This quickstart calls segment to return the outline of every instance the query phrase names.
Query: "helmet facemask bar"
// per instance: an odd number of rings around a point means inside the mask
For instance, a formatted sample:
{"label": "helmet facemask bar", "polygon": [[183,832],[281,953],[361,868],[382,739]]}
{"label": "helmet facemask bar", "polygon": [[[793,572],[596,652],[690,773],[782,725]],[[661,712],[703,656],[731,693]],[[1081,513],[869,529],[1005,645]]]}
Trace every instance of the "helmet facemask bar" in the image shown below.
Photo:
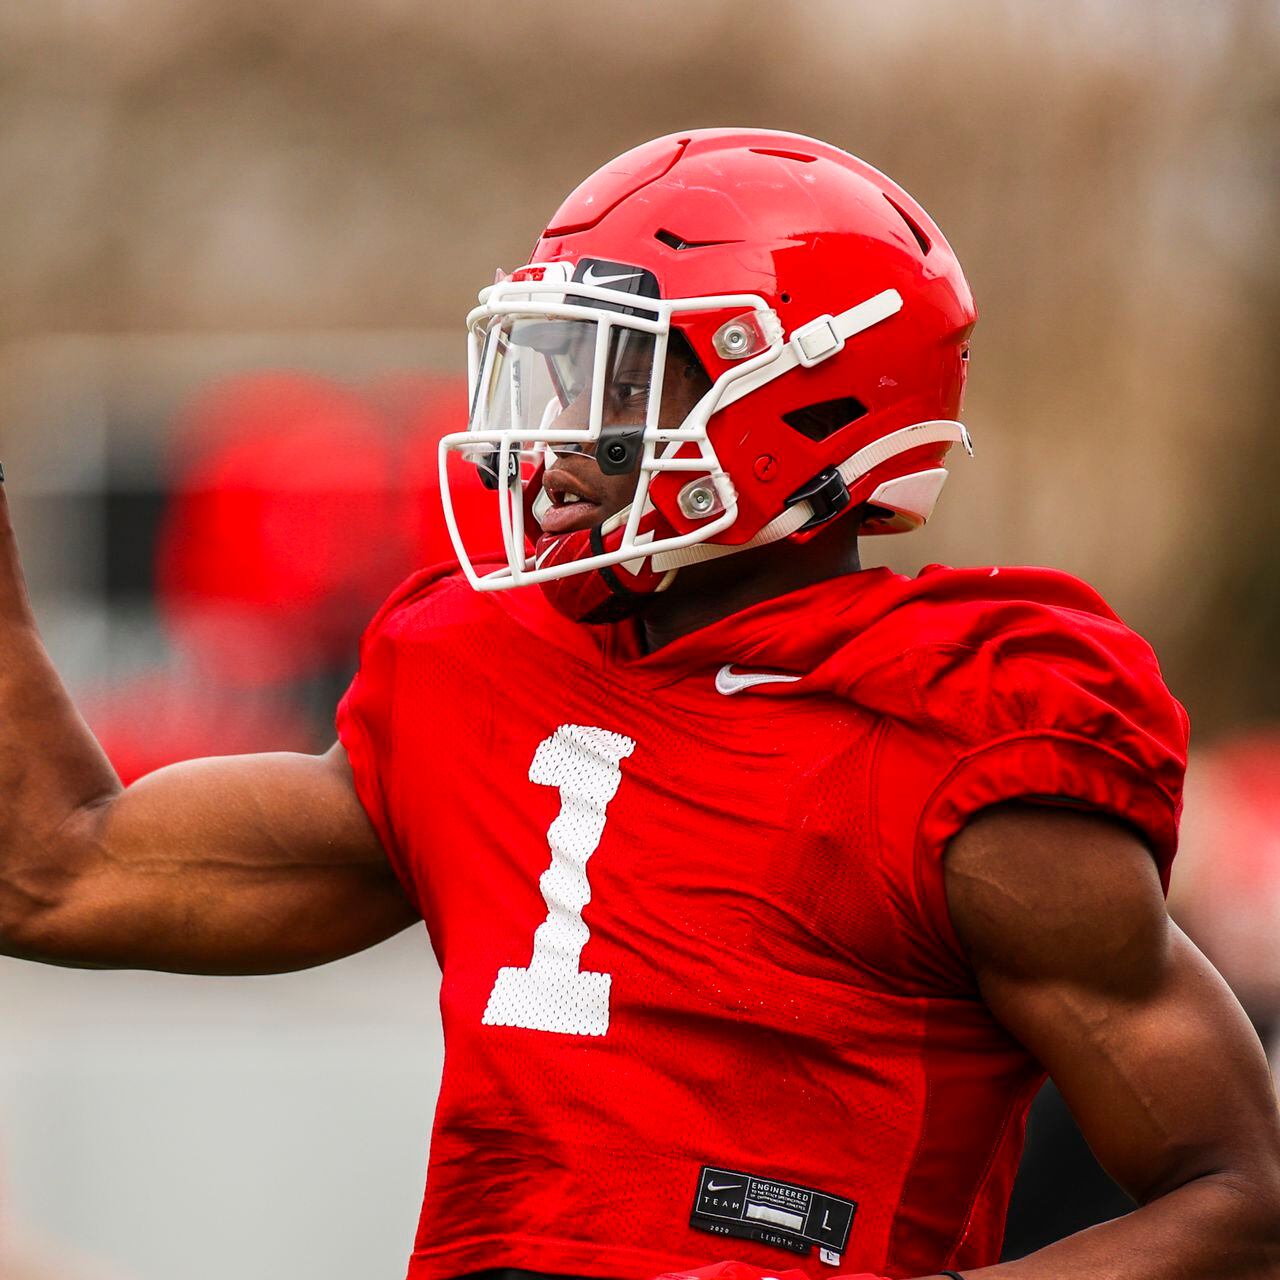
{"label": "helmet facemask bar", "polygon": [[[780,327],[763,299],[751,294],[670,300],[655,299],[579,282],[547,281],[505,281],[481,293],[481,305],[468,317],[471,418],[468,431],[445,436],[438,446],[445,520],[465,574],[473,586],[484,591],[548,581],[702,543],[730,526],[738,515],[732,484],[707,437],[707,423],[730,384],[776,357],[782,347]],[[620,542],[610,550],[565,564],[541,566],[525,551],[526,486],[540,476],[548,451],[559,445],[585,452],[596,451],[616,432],[641,433],[636,489],[630,504],[605,521],[600,531],[613,534],[623,525]],[[673,314],[726,309],[761,314],[767,345],[722,376],[678,424],[662,424],[661,407],[667,348]],[[447,462],[455,452],[487,470],[499,504],[499,523],[506,568],[479,574],[459,529],[451,499]],[[705,476],[718,498],[709,517],[691,532],[662,537],[641,531],[641,522],[653,509],[648,497],[653,476],[666,472],[685,472]],[[651,338],[644,422],[610,422],[606,400],[629,334]],[[589,388],[582,379],[588,334],[591,338]],[[586,396],[587,415],[572,407]],[[530,362],[535,352],[542,365],[541,375]]]}

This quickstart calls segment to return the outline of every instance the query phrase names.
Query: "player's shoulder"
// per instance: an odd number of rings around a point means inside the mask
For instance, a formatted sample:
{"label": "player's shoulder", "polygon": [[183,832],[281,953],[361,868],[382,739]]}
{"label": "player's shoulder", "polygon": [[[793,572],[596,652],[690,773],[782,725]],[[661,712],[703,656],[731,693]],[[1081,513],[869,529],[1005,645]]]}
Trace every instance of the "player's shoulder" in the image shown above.
{"label": "player's shoulder", "polygon": [[1132,634],[1093,586],[1067,573],[1049,568],[1012,566],[959,568],[930,564],[912,579],[902,579],[897,621],[912,633],[912,647],[965,644],[978,647],[1009,637],[1011,627],[1021,633],[1050,635],[1083,626],[1109,634]]}
{"label": "player's shoulder", "polygon": [[982,653],[1014,665],[1024,661],[1047,663],[1093,659],[1102,663],[1155,661],[1151,646],[1121,620],[1096,590],[1081,580],[1059,570],[1030,567],[952,568],[931,564],[913,578],[895,578],[875,620],[875,646],[886,658],[918,662],[929,657],[944,661],[966,652]]}
{"label": "player's shoulder", "polygon": [[934,758],[941,770],[936,778],[923,771],[929,791],[916,830],[921,848],[940,850],[977,811],[1023,797],[1048,798],[1118,818],[1142,833],[1158,861],[1165,885],[1174,849],[1189,736],[1188,716],[1167,686],[1152,646],[1122,621],[1095,589],[1071,575],[1054,570],[1013,568],[952,570],[930,567],[905,591],[897,624],[901,656],[867,679],[859,691],[897,710],[908,723],[898,762]]}
{"label": "player's shoulder", "polygon": [[931,565],[914,578],[893,578],[871,623],[848,649],[845,687],[861,699],[879,700],[960,737],[980,737],[1034,726],[1089,733],[1105,725],[1113,732],[1124,719],[1141,722],[1170,742],[1186,742],[1186,714],[1168,690],[1151,645],[1122,621],[1095,589],[1072,575],[1052,569],[1013,567],[956,569]]}

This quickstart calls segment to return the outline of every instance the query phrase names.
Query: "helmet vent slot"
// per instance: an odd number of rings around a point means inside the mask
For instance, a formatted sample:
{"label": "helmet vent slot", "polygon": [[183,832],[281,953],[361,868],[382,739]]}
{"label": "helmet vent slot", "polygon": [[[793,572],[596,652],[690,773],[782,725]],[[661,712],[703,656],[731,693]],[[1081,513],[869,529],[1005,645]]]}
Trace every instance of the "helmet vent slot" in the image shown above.
{"label": "helmet vent slot", "polygon": [[798,432],[813,441],[822,441],[841,429],[867,414],[868,410],[863,403],[852,397],[842,397],[803,407],[782,415],[784,422]]}
{"label": "helmet vent slot", "polygon": [[914,219],[895,201],[886,194],[884,198],[900,216],[914,237],[923,255],[927,255],[931,248],[930,242]]}
{"label": "helmet vent slot", "polygon": [[750,148],[751,152],[755,154],[773,156],[778,158],[787,159],[803,163],[811,163],[816,161],[817,157],[811,154],[787,150],[764,148]]}
{"label": "helmet vent slot", "polygon": [[688,240],[666,229],[659,229],[655,234],[655,239],[673,249],[677,251],[735,243],[739,241],[718,239],[706,240]]}

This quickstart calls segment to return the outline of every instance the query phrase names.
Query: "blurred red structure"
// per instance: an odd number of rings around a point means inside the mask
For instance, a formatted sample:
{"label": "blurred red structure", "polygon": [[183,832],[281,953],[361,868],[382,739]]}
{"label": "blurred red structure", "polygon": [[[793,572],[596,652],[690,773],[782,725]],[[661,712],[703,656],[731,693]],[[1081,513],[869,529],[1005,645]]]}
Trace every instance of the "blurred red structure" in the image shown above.
{"label": "blurred red structure", "polygon": [[254,375],[222,384],[197,402],[180,427],[172,501],[160,535],[157,571],[160,605],[178,643],[204,671],[230,684],[257,684],[302,677],[349,659],[358,629],[413,563],[399,499],[398,458],[383,419],[367,401],[337,384],[310,374]]}

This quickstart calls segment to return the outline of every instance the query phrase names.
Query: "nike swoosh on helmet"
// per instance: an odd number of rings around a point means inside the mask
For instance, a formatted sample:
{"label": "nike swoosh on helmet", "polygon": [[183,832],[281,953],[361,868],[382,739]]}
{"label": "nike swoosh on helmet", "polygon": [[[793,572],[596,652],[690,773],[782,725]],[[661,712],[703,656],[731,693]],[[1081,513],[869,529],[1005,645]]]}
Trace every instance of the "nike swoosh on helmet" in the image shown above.
{"label": "nike swoosh on helmet", "polygon": [[638,278],[642,273],[637,271],[623,274],[604,276],[597,276],[594,272],[594,266],[588,266],[580,283],[598,287],[605,286],[625,280]]}

